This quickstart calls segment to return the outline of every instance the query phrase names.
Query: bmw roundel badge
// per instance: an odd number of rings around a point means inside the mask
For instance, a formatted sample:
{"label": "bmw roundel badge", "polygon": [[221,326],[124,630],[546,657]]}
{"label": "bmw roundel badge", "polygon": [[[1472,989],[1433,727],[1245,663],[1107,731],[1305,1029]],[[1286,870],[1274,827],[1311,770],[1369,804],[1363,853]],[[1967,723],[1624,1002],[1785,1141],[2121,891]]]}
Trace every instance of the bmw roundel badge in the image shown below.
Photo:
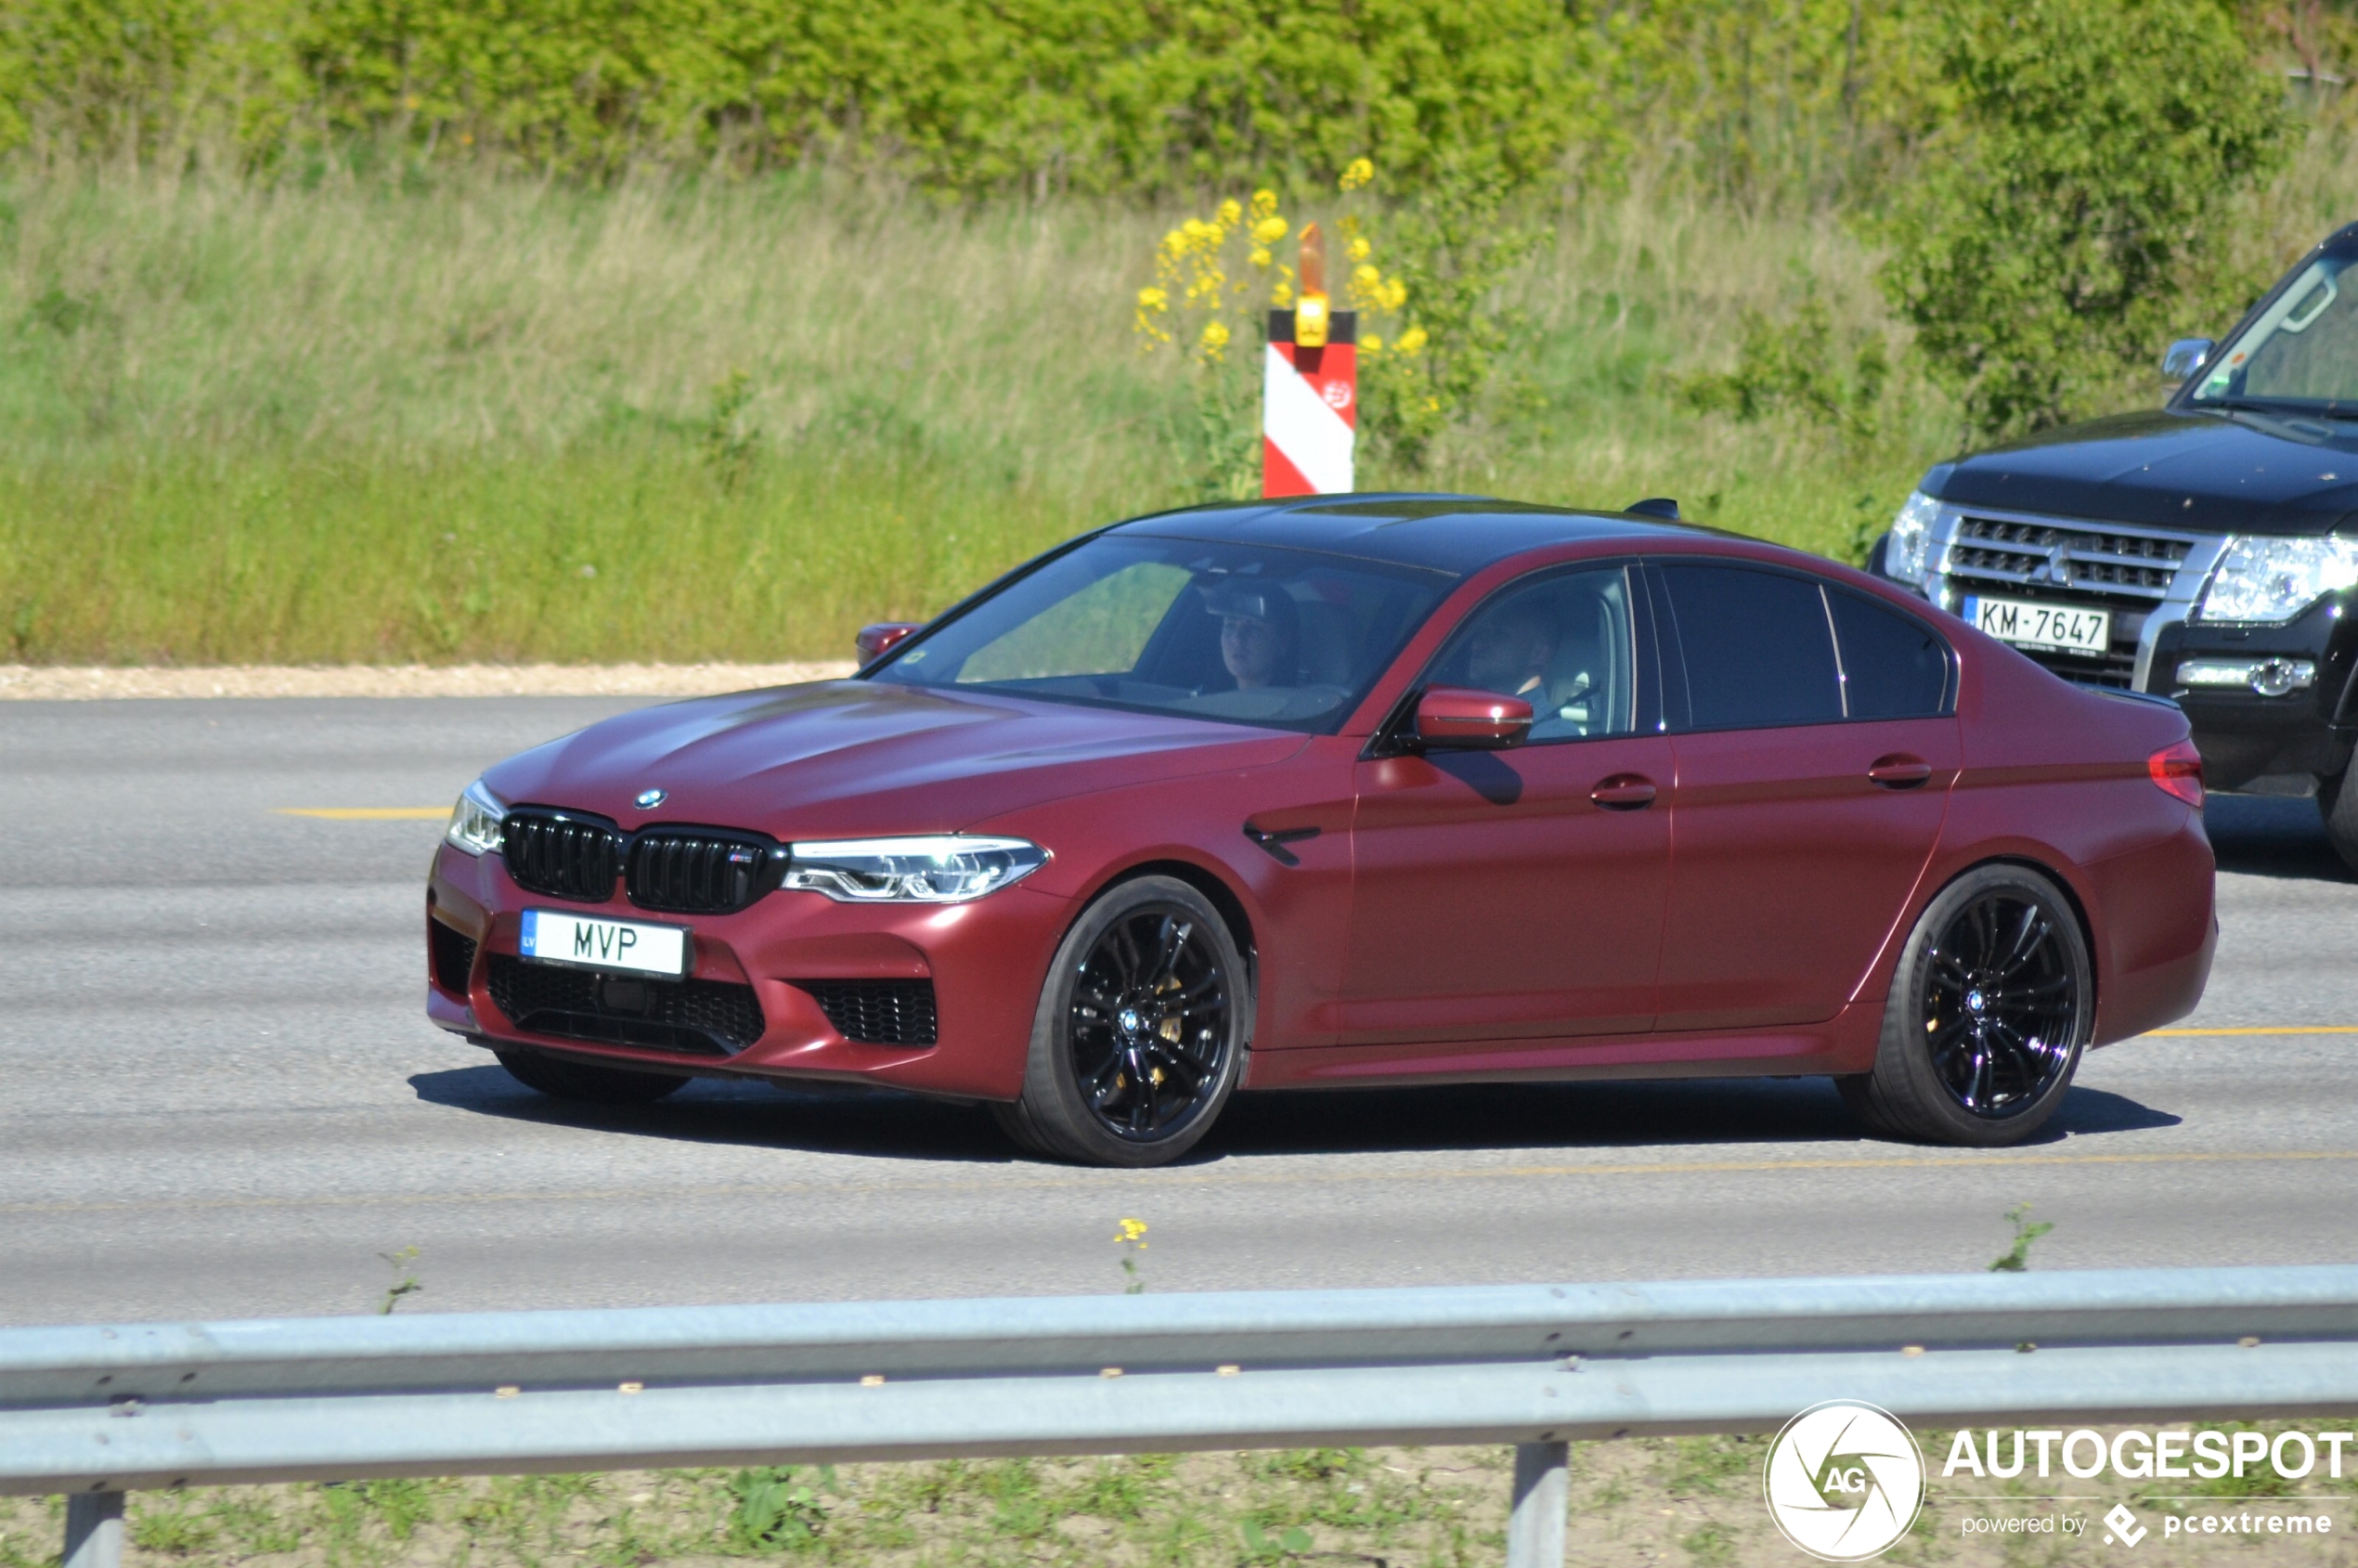
{"label": "bmw roundel badge", "polygon": [[650,788],[640,793],[635,798],[635,805],[641,810],[652,809],[661,804],[667,797],[667,792],[661,788]]}

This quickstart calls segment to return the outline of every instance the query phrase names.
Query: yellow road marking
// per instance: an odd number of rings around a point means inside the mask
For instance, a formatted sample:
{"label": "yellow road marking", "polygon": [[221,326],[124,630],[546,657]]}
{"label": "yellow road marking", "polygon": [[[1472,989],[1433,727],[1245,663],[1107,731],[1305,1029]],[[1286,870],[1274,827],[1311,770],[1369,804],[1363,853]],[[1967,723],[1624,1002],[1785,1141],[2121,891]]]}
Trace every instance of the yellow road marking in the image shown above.
{"label": "yellow road marking", "polygon": [[956,1182],[865,1183],[783,1182],[755,1186],[420,1194],[363,1194],[279,1199],[201,1199],[0,1205],[0,1215],[188,1210],[403,1207],[501,1203],[599,1202],[637,1199],[770,1198],[802,1193],[849,1196],[1102,1188],[1109,1179],[1164,1191],[1172,1187],[1330,1185],[1363,1186],[1380,1181],[1429,1181],[1859,1171],[1969,1169],[2239,1163],[2358,1162],[2358,1149],[2094,1154],[2021,1154],[2007,1150],[1960,1150],[1952,1155],[1713,1161],[1614,1162],[1311,1174],[1283,1173],[1229,1174],[1096,1171],[1082,1176],[1026,1178],[994,1183]]}
{"label": "yellow road marking", "polygon": [[2305,1026],[2168,1029],[2148,1031],[2148,1038],[2183,1037],[2288,1036],[2358,1034],[2358,1026]]}
{"label": "yellow road marking", "polygon": [[310,818],[342,821],[443,820],[449,815],[449,807],[383,807],[380,808],[279,808],[277,813]]}

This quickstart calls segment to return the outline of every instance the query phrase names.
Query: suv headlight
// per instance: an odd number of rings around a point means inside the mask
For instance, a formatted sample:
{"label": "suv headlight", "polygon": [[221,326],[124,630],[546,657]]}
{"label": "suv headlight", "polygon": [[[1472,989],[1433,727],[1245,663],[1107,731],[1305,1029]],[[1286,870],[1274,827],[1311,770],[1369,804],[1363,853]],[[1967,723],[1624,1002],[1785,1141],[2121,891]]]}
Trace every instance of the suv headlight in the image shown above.
{"label": "suv headlight", "polygon": [[1926,577],[1930,562],[1933,525],[1938,514],[1940,502],[1920,490],[1911,494],[1893,521],[1884,567],[1887,577],[1922,588]]}
{"label": "suv headlight", "polygon": [[784,888],[817,891],[837,901],[951,903],[973,900],[1014,883],[1047,863],[1047,851],[1020,839],[951,835],[793,843]]}
{"label": "suv headlight", "polygon": [[2196,619],[2210,622],[2282,624],[2292,619],[2326,593],[2358,585],[2358,541],[2337,538],[2283,538],[2239,536],[2233,538],[2196,610]]}
{"label": "suv headlight", "polygon": [[446,833],[446,841],[470,854],[477,855],[502,848],[501,825],[507,808],[478,779],[468,786],[456,802]]}

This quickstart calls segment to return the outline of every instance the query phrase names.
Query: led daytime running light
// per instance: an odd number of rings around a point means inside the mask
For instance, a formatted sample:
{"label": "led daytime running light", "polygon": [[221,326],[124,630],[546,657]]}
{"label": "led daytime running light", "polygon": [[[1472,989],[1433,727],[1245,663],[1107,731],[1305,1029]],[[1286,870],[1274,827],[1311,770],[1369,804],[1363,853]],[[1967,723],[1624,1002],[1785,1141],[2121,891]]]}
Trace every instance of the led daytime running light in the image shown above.
{"label": "led daytime running light", "polygon": [[797,842],[789,846],[790,862],[783,885],[785,889],[815,891],[839,902],[959,903],[978,899],[1021,879],[1047,862],[1047,851],[1026,840],[960,835]]}
{"label": "led daytime running light", "polygon": [[502,821],[508,809],[478,779],[470,784],[455,803],[446,832],[446,841],[466,853],[476,856],[502,849]]}

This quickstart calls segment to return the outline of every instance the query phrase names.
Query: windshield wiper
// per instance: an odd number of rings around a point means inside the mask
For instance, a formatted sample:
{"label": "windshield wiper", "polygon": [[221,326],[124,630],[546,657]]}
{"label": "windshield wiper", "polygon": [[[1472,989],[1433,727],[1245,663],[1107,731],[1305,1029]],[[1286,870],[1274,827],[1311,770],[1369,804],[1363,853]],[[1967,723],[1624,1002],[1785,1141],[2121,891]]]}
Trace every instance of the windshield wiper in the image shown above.
{"label": "windshield wiper", "polygon": [[2280,400],[2234,396],[2197,399],[2192,406],[2197,409],[2257,413],[2281,419],[2323,419],[2343,421],[2358,420],[2358,409],[2344,409],[2336,403],[2321,408]]}

